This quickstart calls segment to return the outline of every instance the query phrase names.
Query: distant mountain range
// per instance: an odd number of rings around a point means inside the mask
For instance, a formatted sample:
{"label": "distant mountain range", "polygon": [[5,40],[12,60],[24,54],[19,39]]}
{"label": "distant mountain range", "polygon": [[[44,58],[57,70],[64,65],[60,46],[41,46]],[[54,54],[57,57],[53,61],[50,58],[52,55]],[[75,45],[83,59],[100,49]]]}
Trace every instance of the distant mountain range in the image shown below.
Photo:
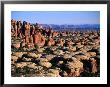
{"label": "distant mountain range", "polygon": [[68,30],[73,31],[78,31],[76,30],[80,31],[79,30],[85,31],[83,30],[100,30],[100,24],[86,24],[78,25],[74,25],[70,24],[72,25],[68,24],[61,25],[51,24],[40,24],[42,27],[48,29],[46,28],[51,28],[57,31],[63,31],[67,30],[70,31]]}

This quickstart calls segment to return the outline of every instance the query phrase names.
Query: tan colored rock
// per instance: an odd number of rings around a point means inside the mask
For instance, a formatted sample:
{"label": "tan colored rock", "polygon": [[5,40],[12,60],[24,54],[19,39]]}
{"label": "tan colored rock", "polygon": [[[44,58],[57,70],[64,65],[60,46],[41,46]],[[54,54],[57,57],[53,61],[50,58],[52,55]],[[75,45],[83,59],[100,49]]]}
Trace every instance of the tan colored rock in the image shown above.
{"label": "tan colored rock", "polygon": [[64,54],[63,57],[65,59],[71,58],[73,57],[69,54]]}
{"label": "tan colored rock", "polygon": [[97,55],[96,54],[95,52],[88,52],[92,58],[93,57]]}
{"label": "tan colored rock", "polygon": [[22,43],[21,41],[21,47],[25,47],[26,45],[25,41],[24,39]]}
{"label": "tan colored rock", "polygon": [[89,58],[87,55],[75,55],[75,58],[78,60],[89,60],[90,56]]}
{"label": "tan colored rock", "polygon": [[30,52],[26,55],[29,57],[34,58],[38,58],[38,55],[34,53],[30,53]]}
{"label": "tan colored rock", "polygon": [[17,57],[21,58],[24,53],[22,52],[15,52],[13,53],[12,54],[12,55]]}
{"label": "tan colored rock", "polygon": [[49,73],[53,73],[57,75],[59,75],[59,70],[53,69],[49,69]]}
{"label": "tan colored rock", "polygon": [[54,39],[50,37],[48,42],[48,46],[51,46],[55,44],[55,43]]}
{"label": "tan colored rock", "polygon": [[22,60],[22,61],[29,62],[33,59],[31,58],[27,58],[23,57]]}
{"label": "tan colored rock", "polygon": [[80,76],[80,68],[76,68],[74,72],[74,76],[76,77]]}
{"label": "tan colored rock", "polygon": [[36,76],[39,77],[44,77],[43,73],[41,72],[38,74],[37,72]]}
{"label": "tan colored rock", "polygon": [[56,50],[52,53],[55,55],[62,55],[63,52],[59,50]]}
{"label": "tan colored rock", "polygon": [[69,51],[73,52],[76,51],[76,46],[72,47],[73,46],[69,47]]}
{"label": "tan colored rock", "polygon": [[97,55],[96,54],[95,52],[88,52],[84,54],[89,57],[93,57]]}
{"label": "tan colored rock", "polygon": [[43,48],[38,48],[37,51],[41,53],[46,49]]}
{"label": "tan colored rock", "polygon": [[47,67],[48,68],[52,66],[53,65],[49,62],[48,61],[46,58],[41,58],[37,59],[39,60],[39,65],[44,66],[42,67]]}
{"label": "tan colored rock", "polygon": [[48,77],[56,77],[58,76],[52,73],[49,73],[45,76]]}
{"label": "tan colored rock", "polygon": [[22,67],[27,66],[27,63],[25,62],[19,62],[21,63],[17,63],[14,65],[18,68],[24,68]]}
{"label": "tan colored rock", "polygon": [[70,47],[74,44],[71,40],[70,40],[67,42],[69,48]]}
{"label": "tan colored rock", "polygon": [[11,56],[11,58],[13,61],[17,61],[18,59],[18,57],[16,56]]}
{"label": "tan colored rock", "polygon": [[83,48],[82,48],[79,50],[85,53],[87,52],[87,50]]}
{"label": "tan colored rock", "polygon": [[20,43],[19,42],[17,43],[13,43],[12,46],[18,49],[19,47],[20,49]]}
{"label": "tan colored rock", "polygon": [[80,74],[83,70],[83,63],[78,60],[75,58],[74,57],[73,62],[69,62],[65,65],[70,69],[70,72],[68,72],[68,75],[69,77],[74,76],[72,77],[76,76],[80,76]]}
{"label": "tan colored rock", "polygon": [[63,64],[64,62],[63,61],[59,61],[58,64]]}
{"label": "tan colored rock", "polygon": [[37,67],[35,63],[31,63],[33,64],[29,64],[28,67],[31,68],[36,69],[36,67]]}
{"label": "tan colored rock", "polygon": [[64,54],[63,50],[58,50],[59,54],[59,55],[63,55]]}
{"label": "tan colored rock", "polygon": [[83,48],[84,45],[83,45],[79,44],[81,45],[76,45],[77,48]]}
{"label": "tan colored rock", "polygon": [[70,55],[73,56],[75,55],[75,52],[71,52]]}
{"label": "tan colored rock", "polygon": [[73,69],[78,68],[83,69],[83,63],[76,59],[72,62],[69,62],[66,64],[69,69]]}
{"label": "tan colored rock", "polygon": [[66,71],[64,71],[63,74],[64,77],[67,77],[68,75]]}
{"label": "tan colored rock", "polygon": [[97,64],[95,59],[94,58],[90,58],[92,68],[91,72],[92,70],[92,73],[96,73],[97,71]]}
{"label": "tan colored rock", "polygon": [[53,69],[49,69],[47,76],[50,77],[60,77],[59,72],[59,70]]}
{"label": "tan colored rock", "polygon": [[48,62],[48,59],[46,58],[40,58],[36,59],[39,60],[41,62]]}
{"label": "tan colored rock", "polygon": [[46,59],[49,61],[53,59],[54,57],[54,55],[46,55]]}
{"label": "tan colored rock", "polygon": [[49,68],[53,65],[49,62],[39,62],[39,66],[40,65],[44,67]]}
{"label": "tan colored rock", "polygon": [[55,51],[57,48],[57,46],[55,46],[50,49],[53,51]]}

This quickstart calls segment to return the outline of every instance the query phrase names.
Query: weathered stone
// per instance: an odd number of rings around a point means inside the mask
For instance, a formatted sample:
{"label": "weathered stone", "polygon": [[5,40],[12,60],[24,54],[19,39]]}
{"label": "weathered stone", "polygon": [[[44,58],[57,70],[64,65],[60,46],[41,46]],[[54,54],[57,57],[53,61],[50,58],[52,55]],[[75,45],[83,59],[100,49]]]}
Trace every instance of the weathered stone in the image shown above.
{"label": "weathered stone", "polygon": [[75,55],[75,52],[71,52],[70,55],[73,56]]}
{"label": "weathered stone", "polygon": [[53,51],[55,51],[57,48],[57,46],[55,46],[50,49]]}
{"label": "weathered stone", "polygon": [[54,55],[46,55],[46,59],[49,61],[53,59],[54,57]]}
{"label": "weathered stone", "polygon": [[29,36],[25,36],[25,43],[29,43]]}
{"label": "weathered stone", "polygon": [[13,43],[12,45],[13,47],[18,49],[19,47],[20,49],[20,43],[19,42],[17,43]]}
{"label": "weathered stone", "polygon": [[40,47],[43,47],[45,43],[45,37],[43,35],[42,36],[40,32],[37,32],[34,36],[34,44],[37,44],[39,48]]}
{"label": "weathered stone", "polygon": [[72,45],[69,49],[69,51],[74,52],[72,51],[76,51],[76,46],[72,47]]}
{"label": "weathered stone", "polygon": [[39,57],[37,54],[33,53],[28,53],[27,55],[28,57],[37,58]]}
{"label": "weathered stone", "polygon": [[48,45],[49,46],[51,46],[55,44],[55,40],[54,42],[53,38],[49,38]]}
{"label": "weathered stone", "polygon": [[74,72],[74,75],[75,77],[80,76],[80,68],[76,68]]}
{"label": "weathered stone", "polygon": [[33,64],[29,64],[27,67],[31,68],[36,69],[37,67],[35,63],[31,63]]}
{"label": "weathered stone", "polygon": [[24,68],[22,67],[27,66],[27,63],[25,62],[19,62],[21,63],[17,63],[14,65],[18,68]]}
{"label": "weathered stone", "polygon": [[39,66],[40,65],[44,67],[49,68],[53,65],[49,62],[39,62]]}
{"label": "weathered stone", "polygon": [[37,51],[41,53],[44,53],[42,52],[46,49],[42,48],[38,48]]}
{"label": "weathered stone", "polygon": [[12,54],[12,55],[17,57],[21,58],[24,53],[22,52],[15,52],[13,53]]}
{"label": "weathered stone", "polygon": [[59,50],[57,50],[53,52],[53,54],[58,55],[60,55]]}
{"label": "weathered stone", "polygon": [[76,59],[72,62],[69,62],[65,65],[70,69],[80,68],[83,69],[83,63]]}
{"label": "weathered stone", "polygon": [[75,55],[75,59],[76,58],[79,60],[90,60],[88,59],[91,58],[86,55]]}
{"label": "weathered stone", "polygon": [[45,58],[38,58],[37,60],[40,62],[47,62],[49,61]]}
{"label": "weathered stone", "polygon": [[94,52],[88,52],[84,54],[88,57],[92,57],[96,56],[96,53]]}
{"label": "weathered stone", "polygon": [[64,62],[63,61],[59,61],[58,64],[63,64]]}
{"label": "weathered stone", "polygon": [[64,63],[64,61],[58,61],[57,65],[58,67],[62,67],[62,66]]}
{"label": "weathered stone", "polygon": [[95,59],[94,58],[90,58],[92,69],[91,68],[92,73],[96,73],[97,71],[97,64]]}
{"label": "weathered stone", "polygon": [[83,70],[83,63],[78,60],[75,58],[74,57],[73,62],[67,62],[66,67],[68,67],[69,70],[70,68],[70,72],[68,73],[69,75],[67,76],[80,76],[80,74]]}
{"label": "weathered stone", "polygon": [[64,77],[68,77],[68,75],[66,71],[64,71],[63,74]]}
{"label": "weathered stone", "polygon": [[48,72],[47,77],[60,77],[59,72],[59,70],[53,69],[49,69]]}
{"label": "weathered stone", "polygon": [[77,48],[83,48],[84,45],[76,45]]}
{"label": "weathered stone", "polygon": [[24,57],[23,56],[22,61],[28,62],[32,60],[32,58],[26,58]]}
{"label": "weathered stone", "polygon": [[65,59],[71,58],[73,57],[69,54],[64,54],[63,57]]}
{"label": "weathered stone", "polygon": [[11,60],[13,61],[17,61],[18,59],[18,57],[16,56],[11,56]]}

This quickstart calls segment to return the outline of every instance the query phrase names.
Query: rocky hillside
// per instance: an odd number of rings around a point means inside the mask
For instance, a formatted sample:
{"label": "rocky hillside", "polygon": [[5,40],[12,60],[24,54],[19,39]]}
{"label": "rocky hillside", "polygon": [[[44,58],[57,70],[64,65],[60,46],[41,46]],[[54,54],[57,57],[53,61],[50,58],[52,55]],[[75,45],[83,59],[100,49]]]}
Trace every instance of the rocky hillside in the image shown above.
{"label": "rocky hillside", "polygon": [[23,22],[19,21],[12,20],[11,23],[12,27],[11,32],[11,43],[12,41],[11,48],[11,75],[14,77],[99,77],[100,75],[100,32],[98,31],[92,31],[84,32],[80,31],[74,32],[66,32],[68,31],[60,32],[57,31],[57,32],[52,29],[46,29],[42,28],[37,25],[29,25],[31,24],[27,22],[21,23]]}

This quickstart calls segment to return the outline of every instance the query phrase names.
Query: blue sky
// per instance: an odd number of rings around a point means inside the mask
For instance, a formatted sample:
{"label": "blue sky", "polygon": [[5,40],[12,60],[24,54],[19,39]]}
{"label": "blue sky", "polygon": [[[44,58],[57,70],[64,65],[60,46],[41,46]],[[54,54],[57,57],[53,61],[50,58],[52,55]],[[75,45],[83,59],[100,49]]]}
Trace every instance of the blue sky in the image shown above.
{"label": "blue sky", "polygon": [[26,21],[32,23],[48,24],[100,24],[100,11],[12,11],[11,14],[11,18],[17,20]]}

